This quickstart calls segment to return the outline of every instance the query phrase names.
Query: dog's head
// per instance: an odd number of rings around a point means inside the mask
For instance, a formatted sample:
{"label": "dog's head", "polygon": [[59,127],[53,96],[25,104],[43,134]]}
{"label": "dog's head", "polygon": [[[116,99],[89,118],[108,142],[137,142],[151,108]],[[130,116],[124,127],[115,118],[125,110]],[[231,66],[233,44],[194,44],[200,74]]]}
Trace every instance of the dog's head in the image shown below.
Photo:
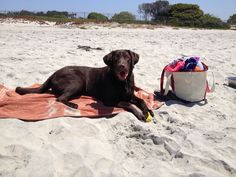
{"label": "dog's head", "polygon": [[106,65],[108,65],[114,73],[117,78],[121,81],[124,81],[131,76],[132,71],[134,66],[139,60],[139,55],[129,50],[115,50],[105,56],[104,57],[103,59]]}

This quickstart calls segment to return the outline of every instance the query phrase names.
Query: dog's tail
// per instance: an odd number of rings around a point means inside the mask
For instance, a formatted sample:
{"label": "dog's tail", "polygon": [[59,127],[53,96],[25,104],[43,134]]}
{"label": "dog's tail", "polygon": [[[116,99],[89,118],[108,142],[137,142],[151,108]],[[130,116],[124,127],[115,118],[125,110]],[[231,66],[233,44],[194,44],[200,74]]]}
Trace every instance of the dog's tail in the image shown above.
{"label": "dog's tail", "polygon": [[51,86],[51,77],[49,77],[40,87],[34,88],[26,88],[18,87],[14,90],[19,94],[22,95],[32,93],[43,93],[49,90]]}

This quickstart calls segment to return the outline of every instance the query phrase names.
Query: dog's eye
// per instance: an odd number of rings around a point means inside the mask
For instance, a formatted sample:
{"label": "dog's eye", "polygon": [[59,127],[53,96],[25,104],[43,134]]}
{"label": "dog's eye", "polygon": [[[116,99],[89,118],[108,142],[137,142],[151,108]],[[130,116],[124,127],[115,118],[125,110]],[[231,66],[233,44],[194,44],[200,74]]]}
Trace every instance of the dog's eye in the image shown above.
{"label": "dog's eye", "polygon": [[125,55],[124,57],[126,58],[130,58],[130,56],[126,54]]}

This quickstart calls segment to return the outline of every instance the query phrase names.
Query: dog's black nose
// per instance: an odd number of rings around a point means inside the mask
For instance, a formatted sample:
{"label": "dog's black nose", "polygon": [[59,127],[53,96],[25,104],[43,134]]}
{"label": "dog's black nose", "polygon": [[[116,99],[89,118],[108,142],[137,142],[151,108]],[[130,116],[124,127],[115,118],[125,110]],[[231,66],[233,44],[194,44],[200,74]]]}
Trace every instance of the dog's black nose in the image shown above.
{"label": "dog's black nose", "polygon": [[125,65],[121,64],[118,66],[120,70],[121,70],[125,69]]}

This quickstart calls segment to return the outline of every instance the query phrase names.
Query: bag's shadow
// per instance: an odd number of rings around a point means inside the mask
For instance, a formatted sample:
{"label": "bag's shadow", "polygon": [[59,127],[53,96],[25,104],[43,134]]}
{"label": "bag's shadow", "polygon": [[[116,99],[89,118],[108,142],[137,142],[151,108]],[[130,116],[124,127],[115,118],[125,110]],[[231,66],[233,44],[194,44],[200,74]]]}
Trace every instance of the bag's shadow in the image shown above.
{"label": "bag's shadow", "polygon": [[164,96],[160,91],[154,91],[155,99],[165,102],[166,105],[169,106],[176,104],[181,105],[188,107],[192,107],[196,105],[201,106],[203,106],[207,104],[208,103],[207,99],[197,102],[191,102],[184,100],[183,100],[179,98],[171,91],[169,91],[167,95]]}

